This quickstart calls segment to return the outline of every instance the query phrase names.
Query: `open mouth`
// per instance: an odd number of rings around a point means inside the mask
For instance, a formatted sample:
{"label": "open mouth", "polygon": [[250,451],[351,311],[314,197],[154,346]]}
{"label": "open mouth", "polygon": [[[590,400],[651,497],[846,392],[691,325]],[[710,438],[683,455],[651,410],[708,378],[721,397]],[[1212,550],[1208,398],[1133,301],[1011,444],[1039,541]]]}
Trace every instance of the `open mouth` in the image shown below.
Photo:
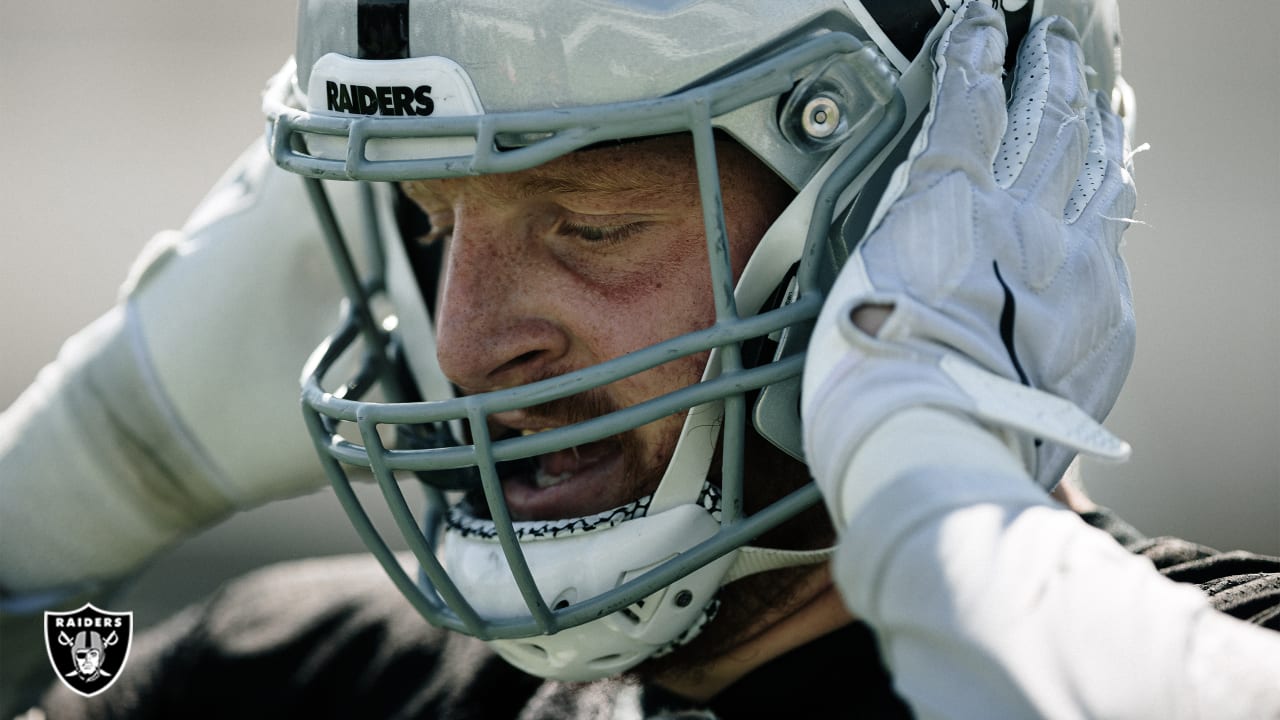
{"label": "open mouth", "polygon": [[[627,473],[626,455],[621,435],[520,460],[499,464],[498,469],[508,509],[514,520],[551,520],[586,516],[616,507],[635,498],[634,488],[629,488],[623,480]],[[521,435],[528,436],[540,431],[522,430]]]}
{"label": "open mouth", "polygon": [[[589,443],[542,455],[534,459],[532,482],[538,489],[546,489],[563,484],[577,476],[590,475],[614,456],[622,453],[621,442],[614,437],[603,440]],[[531,431],[524,431],[525,435],[536,434]],[[523,478],[527,483],[529,478]]]}

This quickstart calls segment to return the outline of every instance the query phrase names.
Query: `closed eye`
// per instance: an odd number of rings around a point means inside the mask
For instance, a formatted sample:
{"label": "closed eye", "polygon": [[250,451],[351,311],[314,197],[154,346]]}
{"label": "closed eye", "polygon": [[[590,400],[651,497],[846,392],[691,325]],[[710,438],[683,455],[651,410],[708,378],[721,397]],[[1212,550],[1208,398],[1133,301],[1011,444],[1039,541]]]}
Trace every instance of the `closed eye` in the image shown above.
{"label": "closed eye", "polygon": [[568,237],[575,237],[590,243],[610,244],[624,241],[630,238],[641,230],[648,226],[648,222],[638,222],[609,225],[591,225],[581,224],[565,220],[557,226],[556,231],[560,235]]}

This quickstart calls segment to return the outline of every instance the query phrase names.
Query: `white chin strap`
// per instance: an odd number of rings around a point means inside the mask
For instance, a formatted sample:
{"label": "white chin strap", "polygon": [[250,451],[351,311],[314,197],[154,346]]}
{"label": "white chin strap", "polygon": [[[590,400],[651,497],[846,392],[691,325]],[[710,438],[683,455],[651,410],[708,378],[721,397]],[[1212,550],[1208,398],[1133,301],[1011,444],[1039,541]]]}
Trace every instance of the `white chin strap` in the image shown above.
{"label": "white chin strap", "polygon": [[[724,574],[734,560],[733,552],[620,611],[548,636],[490,641],[490,645],[512,664],[533,675],[567,681],[584,681],[621,673],[659,652],[691,639],[709,618],[707,613]],[[544,601],[552,609],[599,596],[715,534],[719,527],[718,514],[691,504],[617,523],[521,542],[521,548]],[[494,619],[524,616],[529,612],[498,542],[475,534],[465,535],[451,530],[446,533],[444,563],[462,594],[481,616]]]}
{"label": "white chin strap", "polygon": [[[831,550],[797,552],[743,547],[716,560],[622,610],[553,635],[490,641],[490,645],[507,661],[532,675],[565,681],[585,681],[622,673],[648,658],[663,654],[695,638],[717,609],[716,592],[725,583],[760,571],[825,560]],[[604,594],[717,533],[720,523],[718,490],[705,483],[697,501],[653,513],[654,495],[587,518],[514,524],[522,549],[543,600],[553,610]],[[490,522],[469,517],[455,508],[450,517],[444,545],[444,563],[462,594],[481,616],[495,619],[525,616],[529,611]]]}

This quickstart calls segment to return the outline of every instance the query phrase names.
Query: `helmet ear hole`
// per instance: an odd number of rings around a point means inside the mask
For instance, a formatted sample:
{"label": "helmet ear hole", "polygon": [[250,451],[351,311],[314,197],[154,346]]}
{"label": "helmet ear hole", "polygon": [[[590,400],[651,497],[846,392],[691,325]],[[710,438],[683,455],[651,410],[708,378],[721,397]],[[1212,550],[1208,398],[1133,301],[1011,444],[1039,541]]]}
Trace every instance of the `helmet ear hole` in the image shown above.
{"label": "helmet ear hole", "polygon": [[576,587],[570,587],[563,590],[550,604],[551,608],[556,611],[562,610],[570,606],[578,601],[578,591]]}
{"label": "helmet ear hole", "polygon": [[523,655],[525,655],[528,661],[537,662],[544,662],[548,659],[549,654],[545,648],[538,644],[530,642],[516,642],[509,645],[509,648]]}
{"label": "helmet ear hole", "polygon": [[594,669],[612,670],[619,660],[623,659],[623,655],[616,653],[612,653],[595,658],[587,662],[587,666]]}

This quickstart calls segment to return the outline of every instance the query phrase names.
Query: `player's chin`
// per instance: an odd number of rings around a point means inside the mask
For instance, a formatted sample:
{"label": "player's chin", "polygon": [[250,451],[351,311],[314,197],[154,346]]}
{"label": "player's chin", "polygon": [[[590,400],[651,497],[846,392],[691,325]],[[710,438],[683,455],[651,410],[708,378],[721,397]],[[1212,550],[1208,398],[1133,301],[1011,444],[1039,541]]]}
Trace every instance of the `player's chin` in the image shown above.
{"label": "player's chin", "polygon": [[[812,564],[774,570],[742,578],[721,588],[718,593],[719,604],[716,616],[693,641],[663,657],[645,661],[635,672],[642,677],[660,680],[663,676],[688,678],[750,640],[809,601],[831,584],[826,564]],[[747,491],[744,500],[748,513],[755,513],[811,481],[807,466],[782,452],[749,429],[744,455],[744,466],[748,468]],[[827,548],[834,544],[836,535],[824,505],[817,503],[753,541],[756,546],[800,550]],[[719,464],[718,453],[713,467]]]}

